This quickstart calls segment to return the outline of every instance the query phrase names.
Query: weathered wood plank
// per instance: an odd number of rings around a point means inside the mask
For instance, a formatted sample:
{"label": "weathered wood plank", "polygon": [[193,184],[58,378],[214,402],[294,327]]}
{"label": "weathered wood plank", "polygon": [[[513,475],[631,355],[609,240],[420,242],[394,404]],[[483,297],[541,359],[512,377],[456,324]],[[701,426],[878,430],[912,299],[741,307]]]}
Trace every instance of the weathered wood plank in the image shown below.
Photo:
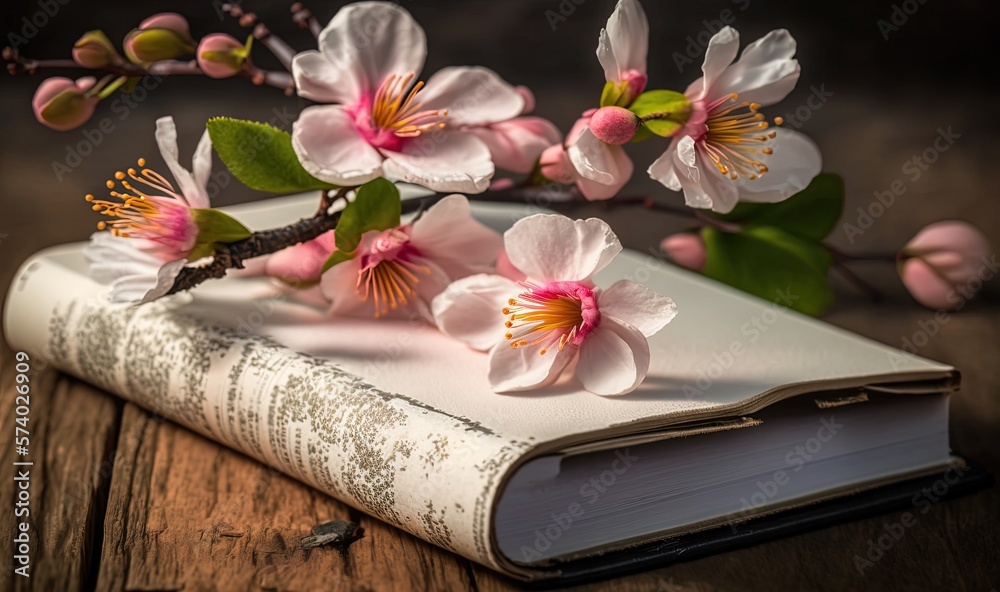
{"label": "weathered wood plank", "polygon": [[[258,463],[173,424],[158,419],[131,404],[126,403],[110,491],[103,552],[98,583],[99,590],[199,590],[206,589],[271,590],[355,589],[364,590],[436,589],[464,589],[468,579],[465,561],[347,507],[343,504]],[[315,525],[329,520],[350,518],[361,523],[367,534],[344,552],[334,548],[298,549],[299,540]]]}
{"label": "weathered wood plank", "polygon": [[[0,349],[3,358],[0,382],[0,457],[6,477],[0,481],[0,499],[5,501],[0,517],[2,563],[4,567],[0,580],[1,590],[80,590],[92,587],[95,570],[94,553],[101,543],[104,509],[120,414],[119,403],[110,396],[74,379],[44,368],[44,361],[32,354],[30,380],[29,456],[19,457],[14,448],[15,390],[14,353],[4,344]],[[13,538],[17,525],[13,510],[15,491],[14,470],[30,469],[31,578],[12,574]],[[11,467],[13,460],[27,460],[35,463],[29,467]]]}

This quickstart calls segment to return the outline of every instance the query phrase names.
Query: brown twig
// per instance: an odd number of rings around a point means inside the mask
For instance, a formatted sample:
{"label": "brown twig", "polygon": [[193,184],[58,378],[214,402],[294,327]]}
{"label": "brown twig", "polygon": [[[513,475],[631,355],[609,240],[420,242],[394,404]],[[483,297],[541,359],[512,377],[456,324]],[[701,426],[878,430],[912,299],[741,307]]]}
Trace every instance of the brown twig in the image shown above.
{"label": "brown twig", "polygon": [[290,72],[292,59],[297,52],[283,40],[272,33],[268,27],[259,21],[257,15],[251,12],[246,12],[237,4],[224,4],[221,9],[237,20],[241,27],[252,28],[252,36],[270,50],[281,63],[284,68]]}
{"label": "brown twig", "polygon": [[291,6],[292,18],[293,22],[300,28],[304,29],[308,28],[312,35],[318,39],[321,29],[320,24],[311,11],[300,2],[296,2]]}

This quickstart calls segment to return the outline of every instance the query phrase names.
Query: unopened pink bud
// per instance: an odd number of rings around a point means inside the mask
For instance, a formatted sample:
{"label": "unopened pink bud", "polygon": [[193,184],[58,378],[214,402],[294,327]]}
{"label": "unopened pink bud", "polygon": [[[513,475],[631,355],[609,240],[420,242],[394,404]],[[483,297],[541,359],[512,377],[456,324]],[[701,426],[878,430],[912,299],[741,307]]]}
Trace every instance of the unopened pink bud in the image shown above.
{"label": "unopened pink bud", "polygon": [[80,126],[91,117],[99,100],[97,96],[87,96],[86,92],[95,84],[95,79],[91,77],[82,78],[76,81],[62,77],[55,77],[44,80],[36,91],[32,103],[33,110],[37,120],[48,127],[60,131],[66,131]]}
{"label": "unopened pink bud", "polygon": [[661,243],[661,249],[671,261],[683,267],[697,271],[704,268],[707,258],[707,253],[705,245],[699,234],[693,233],[679,233],[665,238]]}
{"label": "unopened pink bud", "polygon": [[164,29],[172,31],[176,33],[180,36],[193,41],[191,37],[189,24],[185,17],[177,13],[168,12],[153,15],[141,22],[138,29],[142,30],[149,29]]}
{"label": "unopened pink bud", "polygon": [[614,106],[599,108],[593,115],[590,121],[590,128],[595,137],[608,144],[619,145],[627,143],[634,137],[640,123],[639,118],[633,113],[625,108]]}
{"label": "unopened pink bud", "polygon": [[190,34],[188,23],[184,17],[175,13],[161,13],[148,18],[141,23],[139,27],[128,34],[123,43],[124,51],[129,60],[135,63],[148,63],[172,59],[191,53],[195,50],[195,43]]}
{"label": "unopened pink bud", "polygon": [[929,225],[919,232],[906,246],[900,255],[903,260],[899,269],[901,278],[911,295],[921,304],[931,309],[955,310],[976,294],[988,274],[992,274],[989,242],[983,233],[968,223],[960,221],[944,221]]}
{"label": "unopened pink bud", "polygon": [[119,60],[120,58],[114,46],[103,32],[99,30],[94,30],[86,33],[76,42],[72,51],[73,58],[76,63],[88,68],[102,68]]}
{"label": "unopened pink bud", "polygon": [[228,35],[220,33],[215,33],[204,37],[199,44],[197,50],[197,60],[200,68],[208,76],[214,78],[224,78],[234,76],[242,70],[246,61],[247,49],[240,41]]}
{"label": "unopened pink bud", "polygon": [[630,105],[638,95],[642,93],[646,86],[648,79],[646,75],[636,70],[628,70],[623,74],[622,81],[625,85],[625,87],[622,98],[626,106]]}

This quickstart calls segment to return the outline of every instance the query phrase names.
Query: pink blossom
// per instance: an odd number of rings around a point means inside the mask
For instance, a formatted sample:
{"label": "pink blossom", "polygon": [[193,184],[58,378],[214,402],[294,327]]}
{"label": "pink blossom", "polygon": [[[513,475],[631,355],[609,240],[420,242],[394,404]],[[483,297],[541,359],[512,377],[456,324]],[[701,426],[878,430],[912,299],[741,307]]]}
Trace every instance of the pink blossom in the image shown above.
{"label": "pink blossom", "polygon": [[674,191],[683,191],[687,205],[724,213],[731,211],[739,201],[774,203],[781,201],[804,189],[821,168],[821,156],[815,144],[804,135],[787,129],[769,130],[760,108],[780,101],[793,89],[799,77],[799,64],[793,57],[797,45],[787,30],[776,30],[746,47],[735,64],[740,35],[730,27],[725,27],[713,36],[706,51],[703,67],[703,77],[691,84],[685,92],[692,104],[690,117],[681,131],[675,135],[666,152],[648,168],[649,175]]}
{"label": "pink blossom", "polygon": [[906,245],[901,254],[900,274],[904,284],[915,299],[927,308],[945,310],[956,310],[975,295],[978,288],[975,284],[984,280],[984,274],[991,263],[989,259],[991,248],[988,240],[982,232],[968,223],[960,221],[945,221],[932,224],[923,229]]}
{"label": "pink blossom", "polygon": [[231,36],[221,33],[209,34],[201,40],[196,51],[198,64],[201,70],[208,76],[212,78],[227,78],[238,74],[243,68],[246,61],[247,48],[238,40]]}
{"label": "pink blossom", "polygon": [[648,372],[649,352],[647,338],[662,329],[677,313],[673,301],[631,280],[622,280],[602,290],[591,281],[623,248],[607,224],[598,219],[575,221],[560,215],[539,214],[520,220],[504,234],[505,254],[513,268],[526,279],[517,282],[501,275],[477,274],[453,283],[432,302],[436,324],[444,332],[479,350],[489,350],[489,382],[497,393],[534,389],[551,384],[576,361],[575,373],[585,389],[600,395],[622,395],[636,389]]}
{"label": "pink blossom", "polygon": [[[566,144],[557,144],[549,147],[542,154],[540,161],[542,175],[550,179],[565,184],[575,184],[583,196],[589,200],[605,200],[614,197],[628,181],[631,177],[634,169],[633,163],[621,146],[607,144],[596,139],[589,129],[591,111],[576,122],[566,138]],[[593,139],[581,145],[578,140],[585,134]],[[587,154],[586,150],[594,151]]]}
{"label": "pink blossom", "polygon": [[706,245],[699,234],[690,232],[684,232],[665,237],[661,243],[661,249],[671,261],[683,267],[697,271],[704,268],[707,258]]}
{"label": "pink blossom", "polygon": [[385,316],[396,312],[414,312],[429,318],[429,302],[452,281],[472,274],[490,271],[500,249],[500,235],[473,219],[467,197],[453,194],[436,203],[414,222],[385,230],[372,230],[364,234],[353,258],[332,267],[323,274],[320,283],[322,293],[331,303],[329,313],[339,315]]}
{"label": "pink blossom", "polygon": [[419,184],[434,190],[476,193],[486,190],[495,171],[489,148],[473,134],[463,130],[507,121],[524,112],[525,98],[495,73],[481,67],[454,67],[441,70],[424,83],[417,80],[426,55],[426,34],[405,9],[388,2],[360,2],[343,7],[319,35],[319,51],[306,51],[295,56],[292,67],[299,95],[326,104],[305,109],[293,127],[293,146],[305,169],[318,178],[343,186],[356,186],[380,176]]}

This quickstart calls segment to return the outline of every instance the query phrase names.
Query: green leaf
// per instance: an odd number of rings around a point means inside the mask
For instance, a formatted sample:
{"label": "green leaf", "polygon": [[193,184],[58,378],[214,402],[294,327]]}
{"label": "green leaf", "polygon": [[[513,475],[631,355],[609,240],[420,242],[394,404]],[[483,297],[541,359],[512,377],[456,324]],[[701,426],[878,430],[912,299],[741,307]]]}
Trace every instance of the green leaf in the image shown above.
{"label": "green leaf", "polygon": [[821,242],[835,227],[842,214],[844,203],[844,185],[841,176],[829,173],[821,173],[803,190],[784,201],[774,204],[752,203],[740,203],[729,213],[715,216],[725,220],[741,223],[746,227],[757,226],[774,226],[799,237]]}
{"label": "green leaf", "polygon": [[324,271],[338,264],[351,259],[364,233],[373,230],[386,230],[400,225],[401,211],[401,201],[399,191],[393,183],[383,178],[377,178],[359,187],[353,200],[346,205],[337,224],[335,232],[335,242],[337,249],[328,259],[323,267]]}
{"label": "green leaf", "polygon": [[193,219],[199,230],[197,242],[206,244],[219,243],[233,243],[250,237],[253,233],[241,223],[235,219],[219,210],[213,209],[204,209],[192,208],[190,211]]}
{"label": "green leaf", "polygon": [[339,264],[354,258],[356,254],[353,252],[347,252],[336,250],[327,259],[322,268],[322,273]]}
{"label": "green leaf", "polygon": [[739,233],[726,233],[710,227],[703,228],[701,232],[707,251],[707,262],[702,272],[707,276],[769,301],[773,301],[812,316],[820,314],[832,305],[835,297],[825,277],[833,259],[820,244],[794,235],[772,226],[747,227]]}
{"label": "green leaf", "polygon": [[285,193],[338,188],[334,185],[315,178],[302,167],[292,147],[290,134],[268,124],[222,117],[209,119],[206,125],[215,149],[224,163],[239,180],[252,189],[276,193]]}
{"label": "green leaf", "polygon": [[664,137],[672,135],[686,123],[691,113],[691,102],[685,95],[679,92],[667,90],[652,90],[641,93],[629,106],[629,110],[641,118],[653,117],[644,121],[644,125],[654,134]]}
{"label": "green leaf", "polygon": [[624,96],[627,89],[627,85],[608,81],[603,88],[599,103],[600,107],[611,106],[623,106],[621,103],[627,102],[627,97]]}

